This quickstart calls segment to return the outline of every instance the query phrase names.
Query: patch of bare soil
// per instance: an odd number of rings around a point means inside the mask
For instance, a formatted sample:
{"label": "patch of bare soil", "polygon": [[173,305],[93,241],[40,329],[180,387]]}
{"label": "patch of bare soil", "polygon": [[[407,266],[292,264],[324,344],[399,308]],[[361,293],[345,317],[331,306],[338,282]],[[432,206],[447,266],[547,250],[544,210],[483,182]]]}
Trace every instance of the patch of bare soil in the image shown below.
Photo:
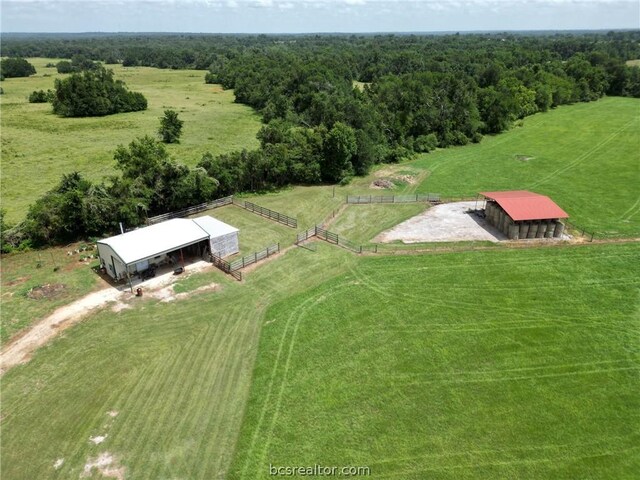
{"label": "patch of bare soil", "polygon": [[46,299],[55,297],[62,293],[66,287],[66,285],[57,283],[58,284],[47,284],[40,286],[34,287],[27,293],[27,297],[33,299],[39,300],[40,299]]}
{"label": "patch of bare soil", "polygon": [[370,185],[371,190],[372,189],[392,189],[396,186],[395,185],[391,180],[380,178],[382,179],[377,179],[373,181]]}
{"label": "patch of bare soil", "polygon": [[94,443],[96,445],[100,444],[105,440],[108,435],[104,434],[106,435],[100,435],[92,437],[89,438],[90,442]]}
{"label": "patch of bare soil", "polygon": [[9,287],[10,286],[15,286],[23,283],[27,281],[29,277],[20,277],[18,278],[13,280],[5,283],[5,286]]}
{"label": "patch of bare soil", "polygon": [[411,185],[416,184],[418,181],[418,177],[414,175],[411,175],[406,174],[402,175],[398,175],[394,177],[394,178]]}
{"label": "patch of bare soil", "polygon": [[54,465],[53,465],[56,470],[60,468],[63,464],[64,462],[64,458],[58,458],[54,463]]}
{"label": "patch of bare soil", "polygon": [[92,472],[95,468],[103,477],[114,478],[118,480],[124,480],[125,467],[119,465],[112,454],[108,452],[103,452],[97,457],[88,459],[88,460],[84,466],[81,477],[92,477]]}
{"label": "patch of bare soil", "polygon": [[170,302],[187,298],[195,294],[215,291],[219,289],[219,284],[215,283],[211,283],[188,292],[175,293],[173,284],[160,289],[149,292],[149,296],[159,300],[162,302]]}

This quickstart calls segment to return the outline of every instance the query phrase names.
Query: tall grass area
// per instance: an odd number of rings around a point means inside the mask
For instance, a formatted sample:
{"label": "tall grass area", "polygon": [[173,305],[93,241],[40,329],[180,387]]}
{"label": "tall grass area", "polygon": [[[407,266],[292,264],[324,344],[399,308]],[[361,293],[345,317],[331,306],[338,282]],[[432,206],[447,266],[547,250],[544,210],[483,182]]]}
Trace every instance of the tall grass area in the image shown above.
{"label": "tall grass area", "polygon": [[[220,291],[196,294],[187,299],[166,304],[145,297],[132,300],[132,309],[115,312],[107,309],[88,318],[37,352],[29,363],[12,369],[2,377],[2,448],[0,452],[0,477],[10,479],[65,479],[81,477],[85,463],[106,451],[114,456],[114,466],[125,467],[125,478],[157,480],[163,478],[208,479],[225,478],[234,450],[247,399],[262,321],[268,305],[313,287],[348,269],[358,259],[343,250],[320,244],[316,253],[301,248],[290,251],[286,256],[266,263],[246,277],[244,284],[231,280],[214,268],[181,281],[184,292],[215,281],[221,285]],[[89,440],[96,436],[107,436],[98,446]],[[65,461],[57,470],[54,465],[59,458]]]}
{"label": "tall grass area", "polygon": [[422,479],[427,478],[631,478],[636,475],[640,454],[639,340],[640,330],[637,303],[640,274],[629,266],[640,262],[640,251],[636,245],[589,246],[400,257],[363,258],[349,271],[312,290],[290,298],[270,308],[264,321],[251,394],[229,479],[269,479],[269,466],[369,466],[372,478]]}
{"label": "tall grass area", "polygon": [[437,151],[423,156],[411,165],[429,170],[429,176],[420,186],[419,191],[439,193],[446,195],[471,194],[481,191],[525,189],[548,195],[572,216],[570,220],[588,229],[610,236],[640,236],[640,197],[637,187],[640,181],[640,99],[611,97],[594,102],[561,107],[550,112],[537,114],[522,120],[522,126],[500,135],[485,138],[478,144]]}
{"label": "tall grass area", "polygon": [[260,118],[250,107],[234,103],[233,91],[223,91],[221,86],[204,84],[204,72],[192,70],[165,70],[143,67],[123,67],[119,65],[106,65],[114,70],[116,79],[124,80],[130,90],[143,92],[148,101],[148,109],[144,111],[89,118],[60,118],[53,114],[50,104],[30,104],[27,99],[31,91],[53,89],[54,79],[68,76],[57,74],[56,68],[44,66],[57,60],[37,58],[28,60],[36,67],[37,74],[28,78],[10,78],[1,83],[5,94],[0,95],[2,139],[2,171],[1,192],[9,220],[18,221],[23,217],[31,203],[58,182],[61,174],[77,170],[94,180],[114,172],[113,152],[119,144],[128,144],[136,137],[144,135],[156,136],[163,110],[175,109],[184,123],[183,133],[179,144],[168,145],[168,150],[177,161],[194,166],[207,151],[215,154],[259,146],[255,136],[260,127]]}

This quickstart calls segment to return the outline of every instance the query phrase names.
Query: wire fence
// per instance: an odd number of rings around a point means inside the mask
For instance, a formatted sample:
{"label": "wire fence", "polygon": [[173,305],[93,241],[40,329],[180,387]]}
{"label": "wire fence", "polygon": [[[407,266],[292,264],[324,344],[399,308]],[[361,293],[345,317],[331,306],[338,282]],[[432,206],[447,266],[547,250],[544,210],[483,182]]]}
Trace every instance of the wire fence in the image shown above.
{"label": "wire fence", "polygon": [[213,201],[200,204],[180,210],[159,215],[147,218],[147,225],[151,225],[175,218],[183,218],[200,212],[225,206],[233,203],[233,196],[228,196]]}
{"label": "wire fence", "polygon": [[234,204],[259,215],[276,221],[277,222],[293,228],[297,228],[297,219],[270,209],[258,205],[251,202],[233,199]]}
{"label": "wire fence", "polygon": [[278,243],[269,246],[260,251],[258,251],[229,262],[214,254],[211,255],[211,263],[224,272],[231,275],[235,278],[240,281],[242,280],[242,273],[240,270],[250,265],[254,264],[275,254],[280,252],[280,244]]}
{"label": "wire fence", "polygon": [[596,233],[591,231],[588,231],[582,227],[575,224],[565,219],[564,222],[565,226],[580,236],[591,242],[595,239]]}

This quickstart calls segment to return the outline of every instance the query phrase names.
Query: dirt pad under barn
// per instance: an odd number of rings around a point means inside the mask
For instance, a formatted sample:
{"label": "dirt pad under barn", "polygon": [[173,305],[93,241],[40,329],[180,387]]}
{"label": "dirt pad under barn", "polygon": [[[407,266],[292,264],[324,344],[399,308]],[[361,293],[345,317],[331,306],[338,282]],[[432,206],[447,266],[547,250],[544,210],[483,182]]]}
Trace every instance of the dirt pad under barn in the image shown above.
{"label": "dirt pad under barn", "polygon": [[[411,218],[380,234],[375,238],[373,242],[387,243],[400,240],[404,243],[437,242],[476,241],[490,241],[495,242],[506,240],[505,236],[477,215],[467,212],[476,207],[476,201],[448,203],[435,206],[418,215]],[[478,202],[478,208],[482,204]]]}

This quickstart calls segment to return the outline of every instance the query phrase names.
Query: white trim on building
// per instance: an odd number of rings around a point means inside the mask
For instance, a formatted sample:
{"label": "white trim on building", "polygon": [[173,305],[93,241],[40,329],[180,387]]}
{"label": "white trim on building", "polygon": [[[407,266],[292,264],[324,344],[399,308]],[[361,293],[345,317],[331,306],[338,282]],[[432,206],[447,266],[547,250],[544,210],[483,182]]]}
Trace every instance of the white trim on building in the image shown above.
{"label": "white trim on building", "polygon": [[116,279],[123,279],[127,275],[147,269],[151,265],[157,265],[167,261],[167,256],[171,253],[206,240],[210,252],[221,257],[229,256],[239,251],[238,238],[239,230],[210,216],[203,216],[192,219],[173,219],[97,241],[98,252],[102,265],[110,276]]}

